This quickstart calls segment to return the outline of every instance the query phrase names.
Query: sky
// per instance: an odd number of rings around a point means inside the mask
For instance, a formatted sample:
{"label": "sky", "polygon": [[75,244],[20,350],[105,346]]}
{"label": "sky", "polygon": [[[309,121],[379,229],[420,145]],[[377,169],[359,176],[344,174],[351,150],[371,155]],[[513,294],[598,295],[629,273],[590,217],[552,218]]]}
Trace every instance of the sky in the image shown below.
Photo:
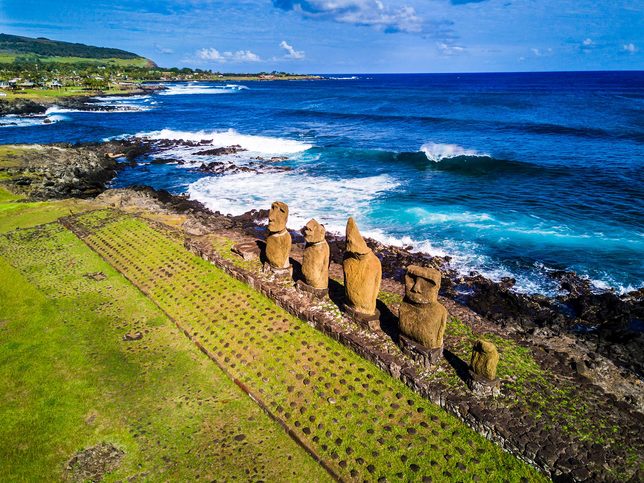
{"label": "sky", "polygon": [[616,70],[644,70],[644,0],[233,0],[0,0],[0,32],[120,48],[148,57],[160,65],[209,69],[224,72],[284,71],[302,73],[489,72],[507,71]]}

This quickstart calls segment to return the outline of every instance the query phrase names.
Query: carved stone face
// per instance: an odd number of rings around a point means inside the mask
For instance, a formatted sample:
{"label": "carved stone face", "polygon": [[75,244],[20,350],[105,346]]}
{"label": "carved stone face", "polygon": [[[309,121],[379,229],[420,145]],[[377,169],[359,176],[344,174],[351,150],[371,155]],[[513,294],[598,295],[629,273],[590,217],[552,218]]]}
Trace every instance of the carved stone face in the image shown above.
{"label": "carved stone face", "polygon": [[318,243],[324,241],[325,237],[325,227],[319,223],[315,219],[311,219],[305,226],[302,230],[302,233],[307,243]]}
{"label": "carved stone face", "polygon": [[288,205],[282,202],[277,201],[272,203],[271,208],[269,213],[269,217],[268,230],[271,232],[278,232],[283,231],[286,227],[288,216]]}
{"label": "carved stone face", "polygon": [[371,251],[362,237],[354,220],[350,217],[348,220],[346,228],[346,252],[362,255],[369,253]]}
{"label": "carved stone face", "polygon": [[413,265],[408,267],[405,279],[406,298],[413,303],[420,304],[425,304],[436,303],[438,299],[438,294],[441,282],[441,273],[437,270],[430,268],[419,267]]}

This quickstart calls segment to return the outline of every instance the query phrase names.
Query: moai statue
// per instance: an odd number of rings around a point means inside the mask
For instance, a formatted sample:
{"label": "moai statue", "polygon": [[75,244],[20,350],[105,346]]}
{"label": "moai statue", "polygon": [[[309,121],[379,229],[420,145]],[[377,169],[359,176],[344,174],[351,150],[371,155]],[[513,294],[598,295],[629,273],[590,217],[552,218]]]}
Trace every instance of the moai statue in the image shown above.
{"label": "moai statue", "polygon": [[269,215],[268,231],[269,233],[266,240],[266,262],[264,265],[264,269],[281,276],[292,276],[292,269],[289,258],[291,246],[291,236],[286,227],[288,216],[288,206],[282,202],[277,201],[272,203]]}
{"label": "moai statue", "polygon": [[347,302],[345,306],[346,311],[357,321],[363,325],[375,330],[379,328],[379,319],[380,315],[376,308],[376,301],[379,293],[382,274],[382,270],[380,261],[368,246],[362,237],[353,218],[349,218],[346,227],[346,246],[343,264],[344,274],[345,291]]}
{"label": "moai statue", "polygon": [[474,391],[482,395],[490,395],[495,396],[500,393],[500,382],[496,375],[496,371],[499,360],[499,354],[494,344],[483,340],[478,340],[474,345],[470,364],[468,386]]}
{"label": "moai statue", "polygon": [[399,314],[400,344],[401,348],[407,355],[428,367],[438,364],[442,358],[443,346],[443,338],[447,322],[448,313],[445,307],[437,301],[441,282],[441,272],[432,268],[426,268],[412,265],[407,268],[405,279],[405,298],[401,304]]}
{"label": "moai statue", "polygon": [[302,231],[306,244],[303,255],[302,272],[305,280],[299,280],[297,286],[302,290],[321,298],[328,294],[328,277],[330,254],[330,249],[325,237],[326,232],[325,227],[312,218],[305,226]]}

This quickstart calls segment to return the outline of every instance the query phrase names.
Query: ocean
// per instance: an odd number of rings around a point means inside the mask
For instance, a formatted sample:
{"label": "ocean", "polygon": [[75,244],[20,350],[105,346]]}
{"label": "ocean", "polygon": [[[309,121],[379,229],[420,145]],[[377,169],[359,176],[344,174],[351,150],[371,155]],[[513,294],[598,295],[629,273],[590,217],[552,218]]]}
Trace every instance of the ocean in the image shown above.
{"label": "ocean", "polygon": [[[289,227],[299,229],[313,216],[330,230],[342,233],[348,216],[354,216],[364,234],[384,242],[450,258],[452,267],[465,274],[475,270],[495,280],[508,276],[516,279],[515,291],[556,295],[559,284],[549,275],[558,270],[572,270],[592,281],[597,290],[611,288],[621,293],[644,286],[644,72],[592,72],[580,73],[435,74],[413,75],[337,75],[321,81],[169,84],[167,90],[146,96],[100,98],[102,104],[117,107],[114,112],[85,112],[51,108],[47,116],[54,122],[43,125],[43,118],[0,117],[0,143],[89,142],[124,136],[205,141],[214,146],[240,145],[245,151],[214,158],[194,154],[202,148],[174,147],[140,159],[138,165],[122,170],[112,185],[144,184],[186,194],[223,213],[240,214],[252,208],[268,208],[273,200],[287,201],[291,210]],[[243,165],[275,156],[289,158],[275,164],[292,170],[211,175],[195,169],[203,162],[227,160]],[[156,157],[183,160],[183,164],[150,162]]]}

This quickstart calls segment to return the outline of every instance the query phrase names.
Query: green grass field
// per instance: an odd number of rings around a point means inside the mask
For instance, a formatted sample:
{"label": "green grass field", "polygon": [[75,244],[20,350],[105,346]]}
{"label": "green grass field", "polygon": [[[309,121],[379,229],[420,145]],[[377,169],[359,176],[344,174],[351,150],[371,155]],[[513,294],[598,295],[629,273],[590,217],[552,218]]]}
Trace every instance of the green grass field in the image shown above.
{"label": "green grass field", "polygon": [[107,210],[80,215],[73,223],[87,243],[142,290],[160,307],[171,316],[231,374],[253,390],[258,398],[289,425],[292,431],[326,461],[341,478],[358,480],[386,478],[390,480],[454,479],[471,482],[476,476],[498,481],[541,480],[539,474],[465,426],[462,422],[413,392],[400,382],[391,378],[347,348],[323,335],[278,307],[271,301],[208,263],[186,251],[176,235],[157,231],[142,220]]}
{"label": "green grass field", "polygon": [[[234,479],[280,481],[327,481],[330,475],[227,377],[238,379],[343,479],[439,480],[451,477],[470,482],[477,476],[500,481],[543,480],[542,476],[360,357],[277,307],[273,302],[186,251],[176,233],[157,230],[141,219],[107,210],[96,211],[92,201],[31,202],[0,188],[0,279],[12,282],[0,284],[0,390],[0,481],[55,480],[77,475],[64,469],[72,456],[80,451],[107,442],[125,453],[117,467],[105,476],[108,482],[135,477],[145,481]],[[88,212],[73,219],[97,254],[56,220],[62,216]],[[173,324],[168,314],[207,349],[228,377]],[[142,340],[123,341],[124,334],[142,332]]]}
{"label": "green grass field", "polygon": [[[22,229],[0,238],[0,374],[0,481],[60,481],[65,475],[65,464],[78,451],[102,443],[110,443],[125,453],[118,468],[107,476],[105,481],[116,481],[134,477],[144,481],[242,480],[297,481],[328,481],[328,474],[182,334],[158,308],[70,232],[55,223],[33,229]],[[14,215],[0,210],[4,225],[32,225],[38,220],[6,221]],[[141,340],[124,342],[123,335],[138,330],[144,335]]]}
{"label": "green grass field", "polygon": [[137,90],[137,87],[128,88],[121,86],[110,87],[109,89],[103,89],[99,91],[94,89],[88,89],[81,87],[69,86],[71,87],[63,87],[59,89],[25,89],[13,91],[6,91],[6,97],[1,98],[4,100],[23,99],[27,99],[35,101],[48,102],[53,102],[60,98],[69,97],[84,96],[91,97],[99,94],[104,95],[112,95],[127,94]]}
{"label": "green grass field", "polygon": [[[125,67],[146,67],[149,65],[148,60],[144,58],[128,59],[111,58],[103,59],[95,58],[73,57],[49,56],[38,56],[38,61],[45,63],[76,64],[90,64]],[[0,64],[9,64],[14,62],[18,57],[24,57],[24,54],[0,53]],[[31,58],[34,56],[28,56]]]}

